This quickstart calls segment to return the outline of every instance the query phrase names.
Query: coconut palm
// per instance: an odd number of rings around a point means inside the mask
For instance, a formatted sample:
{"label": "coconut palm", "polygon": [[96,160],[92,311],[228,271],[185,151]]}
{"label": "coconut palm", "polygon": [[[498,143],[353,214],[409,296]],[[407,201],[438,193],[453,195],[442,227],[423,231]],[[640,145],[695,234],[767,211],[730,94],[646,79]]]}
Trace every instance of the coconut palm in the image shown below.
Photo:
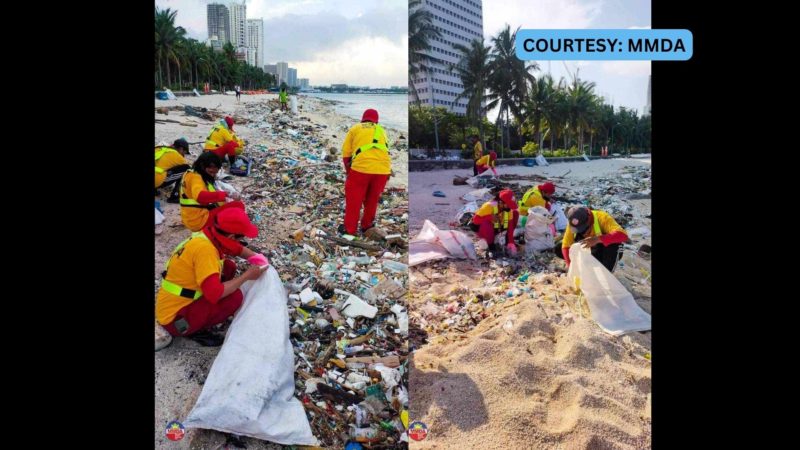
{"label": "coconut palm", "polygon": [[159,81],[163,86],[164,82],[162,75],[162,60],[163,65],[166,69],[166,84],[170,83],[171,79],[170,66],[169,62],[174,61],[179,68],[181,66],[177,56],[177,52],[186,33],[186,31],[180,26],[176,27],[174,22],[178,11],[172,11],[168,8],[164,10],[160,10],[156,5],[155,10],[155,47],[159,70]]}
{"label": "coconut palm", "polygon": [[491,73],[490,61],[490,47],[484,45],[483,38],[471,41],[469,47],[459,44],[454,45],[454,49],[460,53],[459,63],[450,66],[450,70],[456,73],[460,79],[464,89],[454,100],[455,104],[462,98],[467,98],[466,115],[471,124],[479,128],[480,136],[483,142],[483,121],[487,110],[493,109],[498,103],[498,99],[490,99],[487,92],[489,77]]}

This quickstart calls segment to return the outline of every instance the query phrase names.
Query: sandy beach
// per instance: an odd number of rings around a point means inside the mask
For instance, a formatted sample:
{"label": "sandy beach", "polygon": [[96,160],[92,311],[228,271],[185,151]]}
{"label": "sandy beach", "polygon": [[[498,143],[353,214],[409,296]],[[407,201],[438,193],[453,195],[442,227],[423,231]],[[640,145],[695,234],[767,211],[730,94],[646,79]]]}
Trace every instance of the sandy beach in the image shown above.
{"label": "sandy beach", "polygon": [[[155,100],[155,108],[188,106],[213,109],[236,118],[247,118],[234,125],[235,133],[247,142],[245,153],[252,152],[296,154],[307,149],[288,129],[294,130],[302,136],[311,136],[325,149],[335,148],[335,158],[326,167],[337,167],[342,173],[341,146],[347,131],[355,122],[351,119],[335,114],[329,101],[300,96],[298,115],[288,115],[268,108],[264,114],[248,112],[248,106],[265,105],[278,99],[276,94],[262,95],[243,95],[239,104],[233,95],[211,95],[199,97],[182,97],[168,101]],[[165,439],[164,428],[169,421],[185,419],[194,405],[219,348],[202,347],[189,339],[175,338],[170,346],[155,353],[155,386],[156,398],[154,432],[156,448],[182,449],[197,448],[211,449],[222,448],[226,438],[220,433],[203,430],[187,430],[186,438],[176,443]],[[276,260],[267,250],[283,253],[290,232],[304,226],[308,221],[301,210],[308,210],[317,192],[306,192],[290,186],[303,185],[300,180],[290,180],[283,193],[285,198],[289,189],[297,190],[292,204],[271,203],[269,191],[245,201],[250,217],[258,216],[259,238],[255,242],[271,260],[282,276],[290,271],[278,255]],[[167,192],[162,192],[159,198],[166,222],[156,227],[155,245],[154,294],[158,289],[165,261],[177,244],[189,236],[191,232],[182,225],[178,205],[166,203]],[[214,123],[199,117],[184,115],[183,111],[170,110],[167,114],[155,113],[155,143],[170,143],[177,138],[184,137],[191,143],[205,140]],[[402,131],[388,128],[390,142],[398,143],[390,151],[394,174],[386,187],[405,189],[407,185],[407,152]],[[244,438],[248,449],[277,449],[281,446],[250,438]],[[252,176],[225,180],[241,192],[254,182]],[[337,195],[342,186],[340,181],[326,181],[320,187],[328,196]],[[192,156],[187,157],[190,165],[202,150],[201,145],[191,145]],[[389,210],[379,209],[379,220],[390,216]],[[285,125],[277,126],[278,120],[285,117],[289,120]],[[338,217],[338,213],[333,210],[329,217]],[[308,179],[315,175],[308,171]],[[297,211],[287,215],[286,210]]]}
{"label": "sandy beach", "polygon": [[[591,318],[588,308],[565,278],[565,263],[548,255],[537,258],[537,270],[531,270],[530,262],[446,260],[426,263],[410,268],[411,294],[409,301],[412,322],[427,339],[415,353],[410,380],[411,418],[428,424],[427,439],[410,445],[414,449],[482,448],[491,449],[529,448],[534,449],[645,449],[651,446],[650,392],[651,388],[651,332],[633,332],[617,338],[603,332]],[[633,182],[650,165],[649,159],[613,159],[588,162],[559,163],[544,167],[498,167],[499,174],[540,175],[554,179],[558,194],[595,192],[596,197],[623,206],[628,213],[626,229],[650,227],[650,200],[609,194],[597,186],[614,185],[621,181]],[[426,218],[447,230],[464,202],[459,198],[474,188],[452,185],[454,175],[471,176],[470,168],[410,173],[410,235],[413,239]],[[638,305],[649,313],[651,309],[649,285],[632,292]],[[650,244],[649,236],[632,236],[634,245]],[[444,199],[431,195],[436,189],[446,193]],[[519,181],[526,185],[538,183]]]}

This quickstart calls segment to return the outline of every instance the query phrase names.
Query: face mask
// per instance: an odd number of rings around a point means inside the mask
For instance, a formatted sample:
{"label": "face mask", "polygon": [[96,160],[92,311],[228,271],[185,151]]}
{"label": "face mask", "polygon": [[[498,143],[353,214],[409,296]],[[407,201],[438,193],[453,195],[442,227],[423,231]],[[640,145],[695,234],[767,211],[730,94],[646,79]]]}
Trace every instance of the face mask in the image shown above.
{"label": "face mask", "polygon": [[238,240],[222,235],[215,227],[211,226],[206,228],[211,235],[212,241],[221,253],[232,256],[236,256],[240,255],[243,249],[243,245]]}

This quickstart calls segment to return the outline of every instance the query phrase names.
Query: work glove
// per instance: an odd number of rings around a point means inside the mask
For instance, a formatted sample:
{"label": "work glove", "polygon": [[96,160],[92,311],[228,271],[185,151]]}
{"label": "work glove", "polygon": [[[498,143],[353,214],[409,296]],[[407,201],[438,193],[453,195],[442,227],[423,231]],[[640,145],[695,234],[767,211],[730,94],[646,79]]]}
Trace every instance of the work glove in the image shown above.
{"label": "work glove", "polygon": [[261,266],[269,265],[269,261],[268,260],[264,255],[259,253],[252,256],[247,259],[249,263],[254,265]]}
{"label": "work glove", "polygon": [[508,251],[511,256],[516,256],[517,254],[517,247],[515,243],[513,242],[509,242],[506,247]]}

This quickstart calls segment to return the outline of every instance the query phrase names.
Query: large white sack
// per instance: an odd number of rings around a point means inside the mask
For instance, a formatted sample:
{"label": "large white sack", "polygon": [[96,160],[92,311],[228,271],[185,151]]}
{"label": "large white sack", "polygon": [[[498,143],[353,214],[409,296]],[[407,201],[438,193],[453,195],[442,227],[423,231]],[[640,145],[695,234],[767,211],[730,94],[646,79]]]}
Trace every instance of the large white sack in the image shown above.
{"label": "large white sack", "polygon": [[294,396],[294,355],[289,336],[289,319],[287,309],[287,295],[277,271],[272,266],[262,276],[247,287],[243,305],[234,317],[223,345],[213,364],[197,402],[183,425],[192,428],[204,428],[253,437],[285,445],[319,445],[312,433],[302,404]]}

